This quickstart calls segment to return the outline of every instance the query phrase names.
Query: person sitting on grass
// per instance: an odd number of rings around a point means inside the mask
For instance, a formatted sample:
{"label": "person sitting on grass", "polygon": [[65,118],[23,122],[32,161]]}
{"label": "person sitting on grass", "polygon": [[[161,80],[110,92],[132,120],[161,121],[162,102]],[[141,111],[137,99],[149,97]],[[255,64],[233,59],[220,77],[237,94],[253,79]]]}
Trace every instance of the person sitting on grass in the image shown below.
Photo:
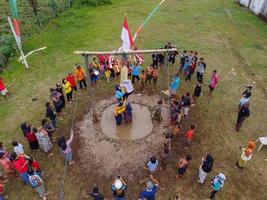
{"label": "person sitting on grass", "polygon": [[155,156],[153,156],[149,159],[151,160],[147,163],[147,168],[148,170],[151,174],[155,172],[157,170],[158,166],[158,162]]}
{"label": "person sitting on grass", "polygon": [[45,191],[44,181],[42,179],[40,175],[33,170],[34,169],[29,168],[27,172],[28,176],[29,176],[29,180],[30,184],[34,190],[38,193],[39,197],[43,199],[41,200],[48,200],[47,195]]}
{"label": "person sitting on grass", "polygon": [[74,137],[73,130],[71,130],[70,138],[66,141],[65,137],[64,136],[60,137],[58,141],[58,145],[61,149],[63,153],[65,156],[65,160],[68,164],[70,166],[74,164],[73,156],[72,152],[71,145],[72,142]]}
{"label": "person sitting on grass", "polygon": [[150,176],[150,180],[146,183],[146,187],[144,191],[140,193],[139,200],[155,200],[156,198],[157,190],[158,192],[159,183],[151,174]]}
{"label": "person sitting on grass", "polygon": [[126,197],[125,192],[127,189],[128,188],[126,183],[125,182],[122,177],[118,176],[117,177],[115,180],[115,181],[112,186],[111,189],[113,193],[114,200],[126,200]]}
{"label": "person sitting on grass", "polygon": [[180,160],[178,164],[177,165],[178,171],[177,169],[178,173],[176,176],[177,180],[178,180],[183,177],[188,167],[189,163],[192,158],[191,155],[186,155],[186,157],[181,159]]}

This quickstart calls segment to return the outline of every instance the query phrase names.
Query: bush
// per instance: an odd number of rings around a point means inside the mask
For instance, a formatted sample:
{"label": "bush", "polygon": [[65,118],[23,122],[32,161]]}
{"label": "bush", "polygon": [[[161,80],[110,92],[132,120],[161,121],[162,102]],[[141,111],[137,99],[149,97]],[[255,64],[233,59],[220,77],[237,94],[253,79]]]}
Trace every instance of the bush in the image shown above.
{"label": "bush", "polygon": [[9,58],[15,54],[15,46],[13,35],[0,35],[0,69],[4,68],[7,65]]}
{"label": "bush", "polygon": [[78,0],[79,2],[79,4],[91,6],[96,6],[105,4],[109,4],[112,3],[112,0]]}

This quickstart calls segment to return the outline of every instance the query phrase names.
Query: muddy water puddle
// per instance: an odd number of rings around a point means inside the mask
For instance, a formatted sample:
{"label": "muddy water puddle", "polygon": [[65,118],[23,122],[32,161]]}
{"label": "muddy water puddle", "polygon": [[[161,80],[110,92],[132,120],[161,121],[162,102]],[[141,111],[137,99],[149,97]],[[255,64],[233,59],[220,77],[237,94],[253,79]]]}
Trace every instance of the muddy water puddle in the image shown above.
{"label": "muddy water puddle", "polygon": [[133,117],[133,121],[130,123],[124,123],[124,122],[119,126],[116,125],[116,122],[114,116],[114,111],[116,104],[114,104],[105,109],[102,115],[100,125],[101,123],[101,128],[103,133],[107,136],[114,139],[129,140],[135,140],[143,138],[150,134],[153,128],[153,124],[151,120],[151,115],[149,109],[145,106],[138,104],[131,104],[132,108]]}
{"label": "muddy water puddle", "polygon": [[151,115],[154,105],[155,107],[160,97],[143,95],[141,97],[134,94],[130,96],[129,102],[131,103],[133,110],[133,120],[132,124],[122,124],[121,127],[116,127],[116,124],[114,116],[114,108],[116,101],[114,98],[107,99],[99,101],[95,106],[95,110],[100,118],[100,123],[93,123],[91,112],[85,115],[83,119],[75,124],[76,130],[80,137],[80,146],[78,150],[78,154],[82,158],[80,162],[84,169],[84,173],[90,174],[93,172],[100,176],[110,176],[117,174],[124,176],[136,175],[136,173],[143,169],[151,156],[159,155],[162,150],[164,138],[163,133],[167,131],[167,117],[166,119],[167,113],[166,105],[163,106],[163,121],[160,123],[152,122]]}

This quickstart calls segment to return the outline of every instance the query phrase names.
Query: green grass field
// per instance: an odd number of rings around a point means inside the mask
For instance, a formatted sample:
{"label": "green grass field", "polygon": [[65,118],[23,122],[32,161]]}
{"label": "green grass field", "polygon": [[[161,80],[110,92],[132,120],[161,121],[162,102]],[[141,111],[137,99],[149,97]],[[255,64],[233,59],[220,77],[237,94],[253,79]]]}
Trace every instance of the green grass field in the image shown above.
{"label": "green grass field", "polygon": [[[207,101],[207,85],[203,85],[204,95],[200,99],[197,107],[192,109],[192,114],[188,123],[197,123],[195,142],[189,152],[194,156],[186,177],[180,182],[172,182],[165,191],[160,191],[158,195],[159,199],[169,199],[177,192],[181,193],[184,199],[205,199],[208,195],[211,185],[199,186],[196,181],[197,169],[203,155],[208,152],[212,153],[215,157],[215,164],[212,175],[222,170],[228,178],[223,189],[217,197],[222,200],[238,199],[243,200],[260,200],[267,199],[266,149],[256,153],[246,168],[242,172],[236,169],[234,165],[240,154],[238,147],[246,145],[248,139],[253,139],[266,134],[267,102],[267,24],[231,0],[167,0],[145,28],[135,44],[142,49],[158,48],[170,40],[179,50],[190,49],[198,51],[205,59],[207,63],[207,68],[205,80],[206,84],[213,69],[217,69],[220,76],[220,83],[215,92],[215,96],[211,101]],[[103,6],[92,8],[73,9],[70,15],[64,15],[48,24],[43,32],[32,36],[23,42],[25,52],[41,47],[48,46],[46,50],[29,58],[30,70],[25,70],[15,57],[7,69],[2,75],[7,82],[13,84],[9,89],[12,95],[7,101],[0,99],[0,140],[11,150],[10,142],[15,139],[28,146],[20,131],[19,127],[22,122],[27,121],[39,126],[45,110],[44,103],[49,100],[49,89],[70,71],[77,62],[83,63],[82,58],[73,54],[73,50],[114,50],[120,46],[120,37],[123,15],[127,13],[128,23],[133,33],[145,18],[159,2],[155,0],[114,0],[112,5]],[[46,182],[51,199],[59,199],[60,182],[63,172],[63,160],[55,144],[54,151],[56,155],[48,158],[43,152],[32,153],[27,149],[28,153],[40,160],[43,169],[48,175]],[[84,173],[78,164],[69,170],[66,178],[64,199],[68,200],[77,199],[84,199],[85,188],[90,188],[86,179],[95,179]],[[239,133],[233,131],[236,118],[235,110],[238,104],[240,95],[245,85],[252,82],[256,82],[251,103],[251,117],[247,120]],[[24,185],[18,180],[11,179],[7,185],[6,192],[11,200],[34,200],[38,198],[32,189]],[[57,135],[68,134],[67,130],[71,117],[71,106],[67,110],[68,116],[62,123]],[[112,86],[108,87],[101,85],[97,95],[102,98],[109,94]],[[81,96],[80,120],[84,108],[88,108],[85,93],[84,100]],[[183,81],[181,91],[192,91],[194,83],[186,85]],[[136,199],[134,195],[128,192],[128,199]],[[161,179],[172,178],[175,174],[169,174]],[[105,191],[111,186],[102,184]],[[32,102],[32,97],[38,97],[37,101]],[[234,67],[236,75],[230,73]],[[111,196],[109,191],[106,196]]]}

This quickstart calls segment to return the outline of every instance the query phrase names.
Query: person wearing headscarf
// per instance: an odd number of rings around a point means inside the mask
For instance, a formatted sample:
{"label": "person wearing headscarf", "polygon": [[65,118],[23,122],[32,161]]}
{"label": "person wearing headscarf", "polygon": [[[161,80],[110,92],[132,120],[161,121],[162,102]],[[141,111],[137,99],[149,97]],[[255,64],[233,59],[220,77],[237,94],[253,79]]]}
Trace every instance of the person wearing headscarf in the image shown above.
{"label": "person wearing headscarf", "polygon": [[25,137],[26,137],[27,133],[31,132],[31,125],[25,122],[21,124],[21,129]]}
{"label": "person wearing headscarf", "polygon": [[243,148],[241,149],[242,151],[241,156],[238,162],[237,161],[237,166],[242,169],[243,168],[244,168],[248,160],[249,161],[251,159],[253,150],[254,149],[256,145],[255,142],[251,141],[249,141],[248,144],[247,148]]}
{"label": "person wearing headscarf", "polygon": [[210,196],[210,199],[214,199],[216,194],[223,186],[226,179],[226,177],[223,173],[219,173],[218,175],[213,178],[211,182],[212,188]]}
{"label": "person wearing headscarf", "polygon": [[206,178],[208,174],[209,173],[211,172],[214,160],[212,156],[209,154],[208,154],[204,157],[206,158],[202,158],[202,163],[199,167],[199,178],[198,182],[202,184],[204,183]]}

